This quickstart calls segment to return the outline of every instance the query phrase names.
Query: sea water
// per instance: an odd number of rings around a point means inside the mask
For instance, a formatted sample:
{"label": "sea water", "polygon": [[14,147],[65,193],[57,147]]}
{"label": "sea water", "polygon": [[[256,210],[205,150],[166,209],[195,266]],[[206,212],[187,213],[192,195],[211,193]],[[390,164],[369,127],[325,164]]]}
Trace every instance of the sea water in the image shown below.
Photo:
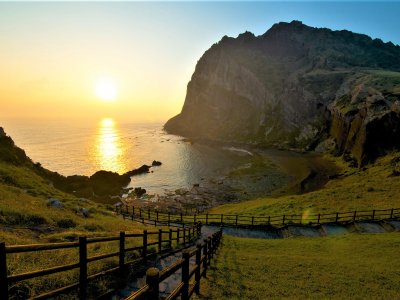
{"label": "sea water", "polygon": [[96,122],[83,124],[72,121],[58,120],[3,120],[0,126],[4,127],[6,133],[12,137],[17,146],[25,150],[27,155],[35,162],[41,163],[43,167],[67,176],[76,174],[89,176],[99,170],[113,171],[122,174],[128,171],[139,167],[144,164],[151,165],[153,160],[162,161],[162,166],[151,168],[151,173],[133,176],[130,187],[143,187],[150,193],[163,193],[165,189],[172,190],[179,188],[188,188],[203,181],[222,176],[227,172],[247,162],[251,158],[238,151],[233,151],[227,148],[197,144],[178,136],[168,134],[163,129],[163,123],[125,123],[110,119],[103,119]]}

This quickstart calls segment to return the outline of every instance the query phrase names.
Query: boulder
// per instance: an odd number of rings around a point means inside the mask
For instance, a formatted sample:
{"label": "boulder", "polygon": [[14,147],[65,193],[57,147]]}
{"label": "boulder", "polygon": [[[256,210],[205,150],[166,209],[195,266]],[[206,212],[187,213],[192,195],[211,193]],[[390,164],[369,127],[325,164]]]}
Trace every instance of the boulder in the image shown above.
{"label": "boulder", "polygon": [[52,207],[60,209],[64,207],[64,205],[59,199],[53,198],[49,198],[47,201],[47,205]]}
{"label": "boulder", "polygon": [[152,166],[160,166],[163,164],[159,161],[154,160],[153,159]]}

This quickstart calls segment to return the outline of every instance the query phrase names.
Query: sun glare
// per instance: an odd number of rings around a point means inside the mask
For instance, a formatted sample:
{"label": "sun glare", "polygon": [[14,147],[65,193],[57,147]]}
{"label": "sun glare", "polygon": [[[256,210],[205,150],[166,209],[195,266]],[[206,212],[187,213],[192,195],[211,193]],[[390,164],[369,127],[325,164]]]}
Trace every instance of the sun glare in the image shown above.
{"label": "sun glare", "polygon": [[114,126],[114,122],[113,119],[109,118],[106,118],[102,120],[101,123],[102,127],[112,127]]}
{"label": "sun glare", "polygon": [[101,79],[96,81],[94,87],[96,96],[102,100],[107,101],[113,101],[116,99],[117,95],[117,89],[116,85],[114,81],[110,79]]}

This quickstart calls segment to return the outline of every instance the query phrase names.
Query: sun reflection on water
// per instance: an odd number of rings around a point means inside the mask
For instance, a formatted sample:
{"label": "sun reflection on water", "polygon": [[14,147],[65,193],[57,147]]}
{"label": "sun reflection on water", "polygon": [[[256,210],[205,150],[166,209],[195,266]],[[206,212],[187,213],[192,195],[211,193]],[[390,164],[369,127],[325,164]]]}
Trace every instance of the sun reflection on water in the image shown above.
{"label": "sun reflection on water", "polygon": [[120,141],[120,136],[118,128],[112,118],[106,118],[101,121],[98,133],[97,148],[97,162],[101,170],[105,170],[110,171],[121,173],[123,172],[123,165],[121,160],[122,152]]}

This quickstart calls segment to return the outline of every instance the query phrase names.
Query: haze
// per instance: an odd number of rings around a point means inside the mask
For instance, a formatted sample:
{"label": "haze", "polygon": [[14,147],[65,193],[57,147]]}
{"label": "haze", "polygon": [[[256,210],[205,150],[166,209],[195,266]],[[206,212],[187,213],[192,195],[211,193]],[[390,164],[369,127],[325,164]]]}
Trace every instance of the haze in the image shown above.
{"label": "haze", "polygon": [[[184,101],[186,88],[197,61],[206,50],[225,35],[235,36],[247,30],[260,36],[276,22],[298,19],[311,26],[352,30],[399,44],[400,38],[397,31],[400,26],[399,3],[360,3],[286,2],[214,3],[210,2],[196,3],[143,3],[139,2],[101,3],[22,3],[0,3],[0,118],[55,118],[96,119],[109,117],[124,121],[140,122],[147,121],[165,121],[179,112]],[[116,89],[113,101],[103,101],[96,91],[96,83],[100,80],[112,81]]]}

